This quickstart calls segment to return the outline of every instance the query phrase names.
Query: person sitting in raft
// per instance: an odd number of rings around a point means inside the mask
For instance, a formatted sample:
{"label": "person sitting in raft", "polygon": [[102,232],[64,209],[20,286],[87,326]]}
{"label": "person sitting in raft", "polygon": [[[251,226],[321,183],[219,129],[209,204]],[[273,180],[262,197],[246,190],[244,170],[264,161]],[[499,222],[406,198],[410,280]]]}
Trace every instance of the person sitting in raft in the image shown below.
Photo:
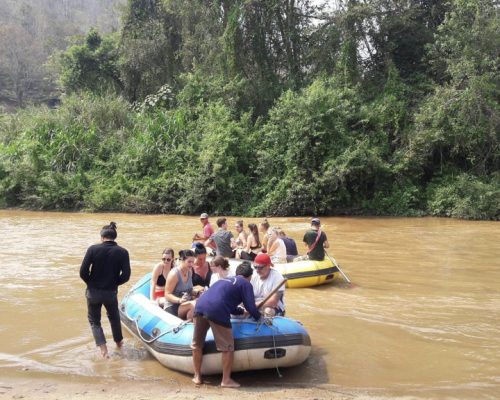
{"label": "person sitting in raft", "polygon": [[287,262],[292,262],[294,258],[298,257],[298,251],[296,243],[294,239],[287,236],[285,232],[281,229],[279,229],[278,232],[279,236],[284,243],[286,248],[287,260]]}
{"label": "person sitting in raft", "polygon": [[235,229],[237,233],[237,237],[235,241],[236,246],[237,246],[235,250],[233,252],[233,258],[240,258],[240,254],[242,250],[246,248],[248,235],[244,228],[243,220],[238,220],[235,224]]}
{"label": "person sitting in raft", "polygon": [[270,243],[272,243],[269,248],[267,252],[270,257],[272,262],[279,263],[287,263],[287,256],[286,247],[284,242],[281,238],[279,234],[279,228],[272,228],[271,231]]}
{"label": "person sitting in raft", "polygon": [[150,300],[157,302],[158,305],[163,306],[165,302],[165,286],[167,277],[174,265],[174,250],[170,248],[165,248],[162,253],[162,261],[154,266],[151,277],[150,290]]}
{"label": "person sitting in raft", "polygon": [[320,228],[321,224],[319,218],[313,218],[311,221],[311,229],[307,231],[304,235],[303,241],[307,247],[307,254],[309,259],[312,260],[323,261],[325,257],[325,248],[329,248],[329,245],[326,234],[322,232]]}
{"label": "person sitting in raft", "polygon": [[[272,267],[272,262],[268,254],[264,252],[260,252],[256,257],[254,261],[254,268],[256,272],[253,276],[251,281],[253,288],[255,299],[257,304],[264,300],[284,279],[280,272],[273,268]],[[277,315],[285,315],[285,307],[283,299],[285,288],[283,284],[276,293],[271,296],[263,305],[264,309],[264,315],[270,317]]]}
{"label": "person sitting in raft", "polygon": [[210,287],[217,281],[223,278],[226,278],[232,275],[229,268],[229,263],[227,259],[221,256],[217,256],[210,262],[210,266],[212,271],[212,275],[210,281]]}
{"label": "person sitting in raft", "polygon": [[[203,244],[214,234],[214,230],[212,226],[209,221],[209,217],[207,213],[202,213],[200,216],[200,221],[202,225],[202,233],[195,233],[192,240],[193,240],[193,245],[198,242],[202,243]],[[210,247],[211,251],[216,249],[216,245],[211,243]]]}
{"label": "person sitting in raft", "polygon": [[192,270],[195,260],[195,253],[191,250],[181,250],[179,253],[180,264],[169,272],[166,282],[165,291],[165,296],[166,300],[164,310],[182,319],[188,320],[192,320],[193,313],[195,302],[192,298],[193,293]]}
{"label": "person sitting in raft", "polygon": [[262,249],[266,250],[270,247],[271,243],[269,241],[271,234],[271,228],[269,223],[267,219],[264,219],[259,225],[259,231],[262,235]]}
{"label": "person sitting in raft", "polygon": [[246,262],[236,268],[236,276],[219,280],[197,301],[194,314],[194,327],[192,343],[193,366],[194,372],[193,382],[198,385],[202,384],[202,378],[201,371],[203,359],[203,349],[208,329],[211,328],[218,351],[222,352],[222,374],[221,387],[235,388],[240,386],[231,376],[235,349],[231,323],[231,314],[237,315],[245,312],[238,305],[243,303],[248,313],[257,321],[261,318],[260,311],[256,308],[252,285],[249,282],[253,272],[251,266]]}
{"label": "person sitting in raft", "polygon": [[262,247],[259,236],[259,232],[256,224],[250,223],[248,226],[250,232],[247,238],[247,243],[245,248],[241,251],[240,255],[240,259],[253,261],[258,253],[259,253]]}
{"label": "person sitting in raft", "polygon": [[206,259],[207,257],[207,251],[204,245],[198,242],[194,245],[195,262],[193,266],[193,273],[192,277],[193,287],[197,290],[201,292],[206,288],[210,286],[210,281],[212,273],[209,263]]}
{"label": "person sitting in raft", "polygon": [[233,256],[233,250],[236,246],[236,244],[233,235],[227,228],[227,218],[217,218],[217,225],[219,229],[205,242],[205,246],[211,246],[214,242],[216,246],[216,255],[219,256],[230,258]]}

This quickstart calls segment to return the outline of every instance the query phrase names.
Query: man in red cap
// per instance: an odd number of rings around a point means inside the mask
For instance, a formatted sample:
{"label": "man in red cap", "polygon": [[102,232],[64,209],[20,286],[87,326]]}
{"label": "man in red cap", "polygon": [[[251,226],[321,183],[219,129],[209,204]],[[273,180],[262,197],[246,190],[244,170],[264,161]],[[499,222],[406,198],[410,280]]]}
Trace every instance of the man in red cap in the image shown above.
{"label": "man in red cap", "polygon": [[[269,256],[267,253],[261,252],[256,257],[254,261],[254,268],[256,272],[252,277],[251,283],[253,287],[256,303],[258,304],[268,296],[284,279],[280,272],[273,268],[272,267],[273,265]],[[278,291],[265,302],[263,306],[264,314],[266,316],[285,315],[285,308],[283,300],[285,287],[283,284]]]}

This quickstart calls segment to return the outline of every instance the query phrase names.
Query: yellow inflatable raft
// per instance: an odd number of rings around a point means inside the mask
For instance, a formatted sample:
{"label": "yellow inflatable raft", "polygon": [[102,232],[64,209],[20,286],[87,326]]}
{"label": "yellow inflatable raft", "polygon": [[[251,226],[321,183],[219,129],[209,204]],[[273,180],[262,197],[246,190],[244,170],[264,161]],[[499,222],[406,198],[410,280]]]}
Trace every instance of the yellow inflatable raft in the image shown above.
{"label": "yellow inflatable raft", "polygon": [[306,260],[280,264],[274,264],[274,268],[278,270],[284,277],[288,279],[286,286],[292,288],[300,288],[316,286],[333,282],[336,276],[340,275],[339,270],[329,258],[326,258],[322,261],[316,261]]}

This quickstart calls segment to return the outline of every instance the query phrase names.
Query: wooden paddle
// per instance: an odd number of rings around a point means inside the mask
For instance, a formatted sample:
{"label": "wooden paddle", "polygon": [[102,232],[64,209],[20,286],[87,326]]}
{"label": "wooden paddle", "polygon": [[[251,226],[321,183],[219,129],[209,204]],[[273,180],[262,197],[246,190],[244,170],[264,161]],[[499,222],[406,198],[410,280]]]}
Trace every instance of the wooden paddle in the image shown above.
{"label": "wooden paddle", "polygon": [[284,278],[282,282],[269,293],[264,300],[263,300],[257,305],[257,309],[259,309],[275,294],[279,289],[282,286],[287,282],[287,278]]}

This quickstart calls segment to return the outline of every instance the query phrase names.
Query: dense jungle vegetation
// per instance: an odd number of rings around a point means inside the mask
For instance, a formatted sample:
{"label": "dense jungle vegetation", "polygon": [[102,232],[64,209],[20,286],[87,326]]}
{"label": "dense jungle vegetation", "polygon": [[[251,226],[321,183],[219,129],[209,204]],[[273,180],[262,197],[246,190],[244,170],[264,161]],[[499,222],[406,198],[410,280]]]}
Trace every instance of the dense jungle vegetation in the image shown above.
{"label": "dense jungle vegetation", "polygon": [[[500,219],[499,115],[499,7],[494,0],[416,0],[329,1],[326,6],[307,0],[130,0],[124,5],[121,26],[117,31],[92,28],[63,50],[53,51],[45,64],[57,80],[58,108],[25,104],[13,113],[0,112],[0,206],[36,209],[115,211],[150,213],[216,213],[244,215],[327,215],[350,214],[389,215],[431,215],[478,219]],[[0,83],[7,80],[5,70],[0,69]]]}

